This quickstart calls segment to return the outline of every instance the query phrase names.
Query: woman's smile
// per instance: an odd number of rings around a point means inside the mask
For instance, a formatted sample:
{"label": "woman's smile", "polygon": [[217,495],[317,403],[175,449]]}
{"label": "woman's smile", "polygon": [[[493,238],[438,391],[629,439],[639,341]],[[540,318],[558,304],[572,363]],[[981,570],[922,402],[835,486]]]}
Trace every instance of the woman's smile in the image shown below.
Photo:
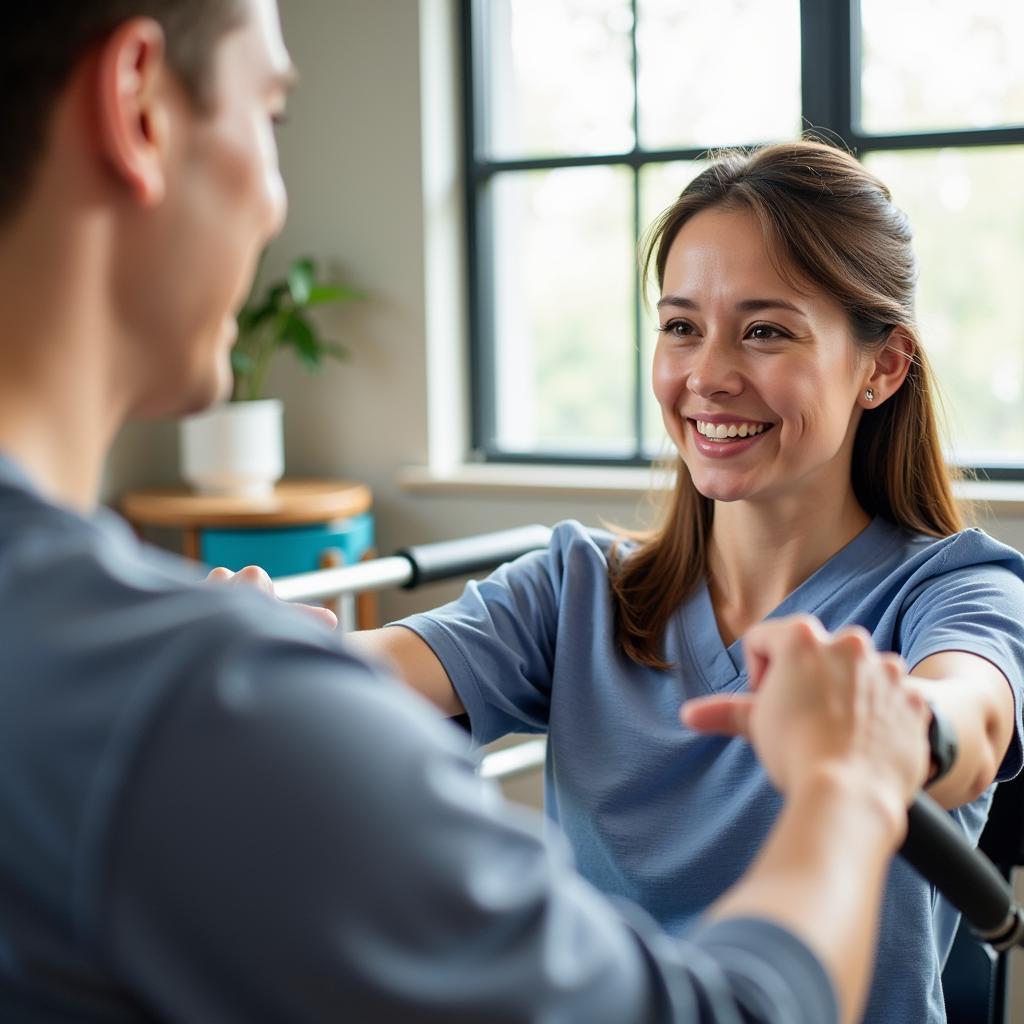
{"label": "woman's smile", "polygon": [[699,454],[715,459],[735,457],[756,447],[773,427],[772,423],[750,419],[738,419],[718,417],[710,419],[686,417],[693,435],[694,447]]}

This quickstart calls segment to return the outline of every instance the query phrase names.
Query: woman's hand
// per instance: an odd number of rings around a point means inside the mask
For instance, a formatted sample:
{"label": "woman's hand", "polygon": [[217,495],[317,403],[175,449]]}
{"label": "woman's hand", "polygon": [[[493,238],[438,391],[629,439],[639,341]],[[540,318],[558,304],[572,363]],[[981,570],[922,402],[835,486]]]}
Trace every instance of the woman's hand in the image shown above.
{"label": "woman's hand", "polygon": [[686,703],[681,712],[685,724],[699,731],[744,736],[753,744],[774,786],[788,794],[806,777],[820,770],[850,775],[901,801],[897,814],[906,808],[925,781],[930,766],[927,739],[928,709],[920,694],[902,684],[905,667],[898,656],[874,652],[867,631],[853,626],[830,636],[816,619],[801,616],[762,622],[749,631],[743,643],[750,681],[750,694],[701,698]]}
{"label": "woman's hand", "polygon": [[[237,572],[233,572],[223,567],[214,568],[207,576],[206,581],[218,584],[241,584],[251,586],[277,600],[272,581],[267,573],[260,566],[250,565]],[[296,603],[292,605],[306,613],[330,629],[336,628],[338,622],[337,617],[331,610],[320,606]]]}

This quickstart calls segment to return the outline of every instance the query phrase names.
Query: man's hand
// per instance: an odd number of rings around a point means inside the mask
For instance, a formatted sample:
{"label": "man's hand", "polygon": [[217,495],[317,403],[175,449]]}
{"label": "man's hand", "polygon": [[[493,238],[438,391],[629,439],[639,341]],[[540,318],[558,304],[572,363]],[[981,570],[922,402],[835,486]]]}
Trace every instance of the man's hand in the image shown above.
{"label": "man's hand", "polygon": [[[214,568],[207,576],[207,582],[232,585],[241,584],[252,586],[276,599],[273,583],[268,574],[260,566],[250,565],[237,572],[221,567]],[[300,609],[331,629],[336,628],[338,622],[337,617],[331,610],[320,606],[296,603],[292,606]]]}
{"label": "man's hand", "polygon": [[819,770],[841,772],[878,787],[880,796],[898,797],[904,810],[925,781],[929,768],[927,739],[928,709],[920,694],[902,684],[905,667],[898,656],[875,652],[867,631],[854,626],[829,635],[815,618],[803,616],[762,622],[750,630],[744,640],[751,694],[701,698],[688,702],[680,713],[685,724],[699,731],[744,736],[753,744],[774,786],[788,794],[801,780]]}

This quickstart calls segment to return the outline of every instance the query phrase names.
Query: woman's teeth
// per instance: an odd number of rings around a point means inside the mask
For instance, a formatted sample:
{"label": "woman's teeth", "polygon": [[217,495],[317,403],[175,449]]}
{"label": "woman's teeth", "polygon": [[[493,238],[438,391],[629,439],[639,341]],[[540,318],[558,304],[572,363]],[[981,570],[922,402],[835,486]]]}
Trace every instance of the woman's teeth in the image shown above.
{"label": "woman's teeth", "polygon": [[747,423],[715,424],[703,421],[696,420],[697,431],[707,438],[713,440],[724,440],[738,437],[742,438],[762,433],[768,425],[763,423]]}

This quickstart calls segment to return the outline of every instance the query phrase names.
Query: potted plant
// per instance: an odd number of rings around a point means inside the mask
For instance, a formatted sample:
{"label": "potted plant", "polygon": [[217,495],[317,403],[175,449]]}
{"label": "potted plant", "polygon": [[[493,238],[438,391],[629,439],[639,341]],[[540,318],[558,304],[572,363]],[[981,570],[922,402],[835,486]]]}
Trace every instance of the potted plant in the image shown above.
{"label": "potted plant", "polygon": [[293,261],[284,277],[259,290],[256,286],[238,316],[238,334],[231,356],[234,383],[230,402],[181,421],[182,475],[199,493],[254,496],[267,495],[284,472],[281,401],[263,398],[267,372],[276,354],[289,349],[309,372],[318,372],[327,358],[344,359],[348,353],[342,344],[324,338],[310,312],[314,308],[361,299],[363,294],[353,287],[321,281],[315,260],[305,257]]}

